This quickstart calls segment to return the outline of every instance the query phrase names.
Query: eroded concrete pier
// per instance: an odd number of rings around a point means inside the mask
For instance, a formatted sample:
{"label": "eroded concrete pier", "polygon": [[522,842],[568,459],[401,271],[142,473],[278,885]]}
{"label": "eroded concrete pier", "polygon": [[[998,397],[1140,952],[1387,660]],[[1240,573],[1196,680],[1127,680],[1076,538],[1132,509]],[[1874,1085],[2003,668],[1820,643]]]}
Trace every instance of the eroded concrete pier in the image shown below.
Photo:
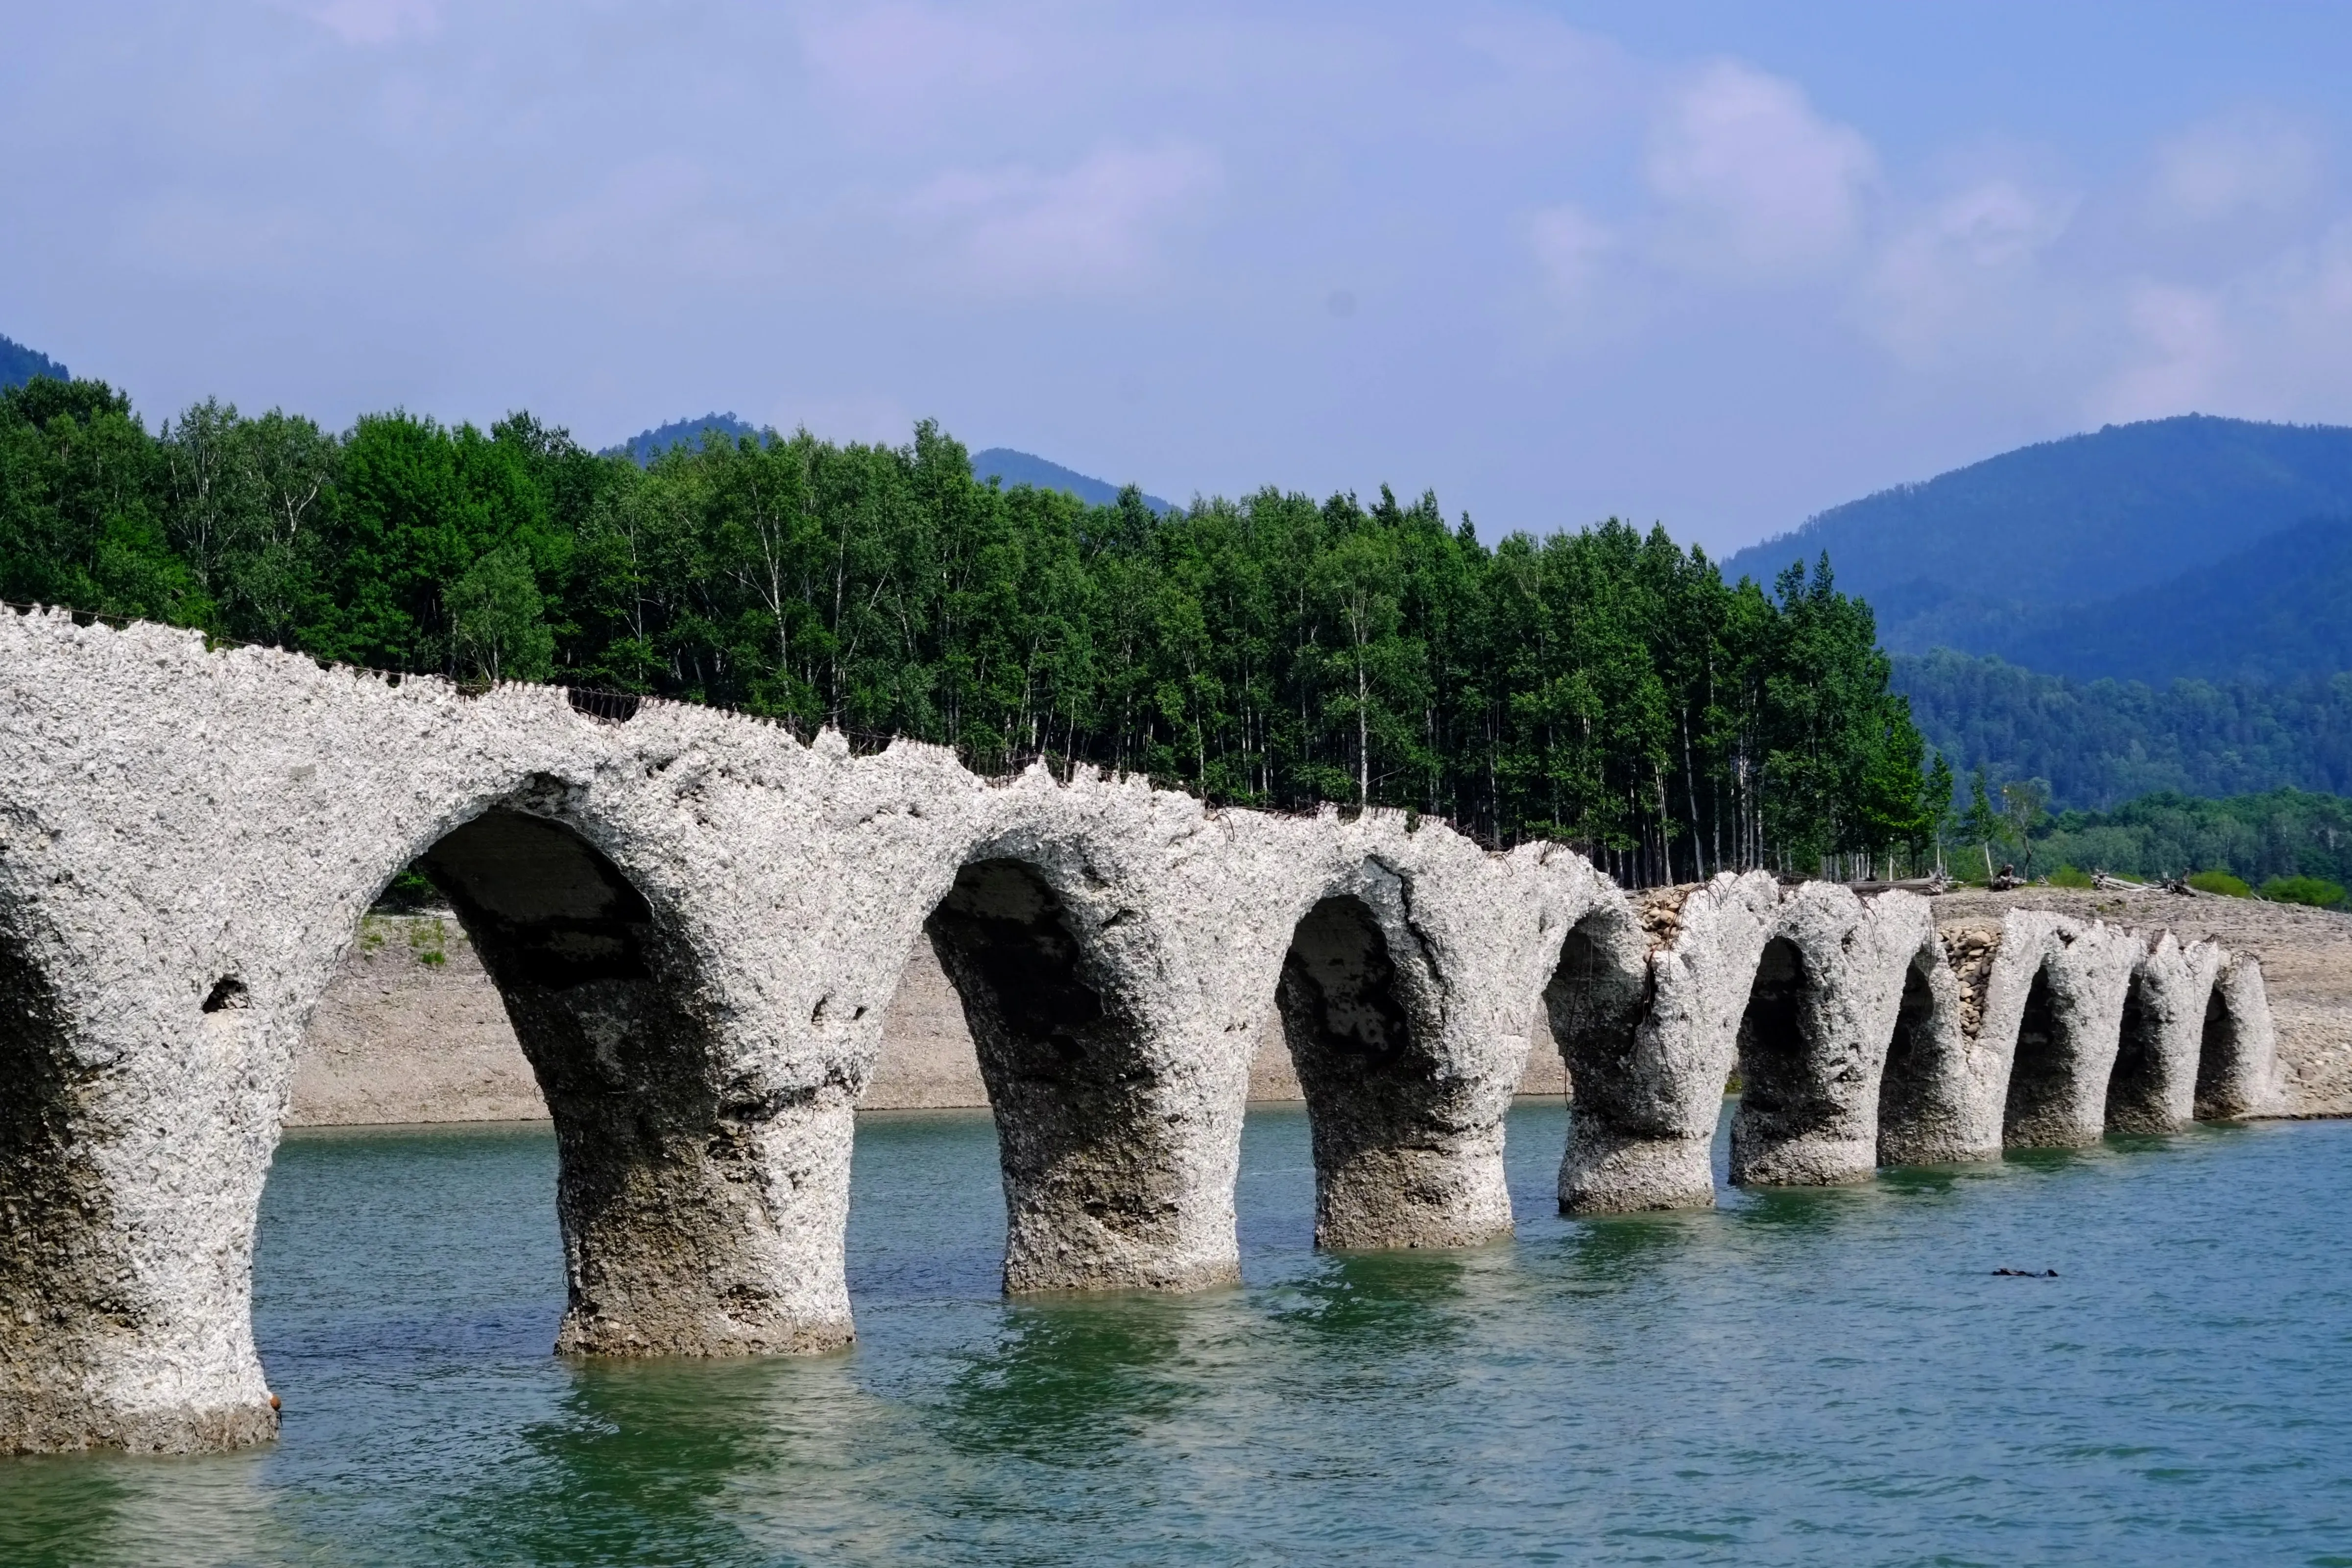
{"label": "eroded concrete pier", "polygon": [[1707,1152],[1728,1078],[1743,1080],[1733,1172],[1744,1183],[1853,1181],[1885,1161],[1983,1157],[2001,1148],[2261,1110],[2272,1091],[2271,1031],[2252,960],[2046,915],[1938,932],[1922,900],[1746,876],[1630,899],[1579,856],[1542,844],[1500,855],[1392,812],[1265,816],[1086,773],[984,782],[938,748],[899,743],[875,756],[719,711],[650,701],[620,723],[577,710],[561,689],[399,682],[145,626],[122,631],[0,614],[0,1450],[248,1444],[276,1430],[249,1325],[254,1226],[305,1022],[374,897],[404,865],[420,864],[446,893],[496,984],[556,1124],[569,1301],[557,1348],[571,1353],[719,1355],[827,1351],[854,1337],[843,1259],[854,1114],[909,945],[927,939],[962,999],[1000,1133],[1009,1290],[1194,1289],[1237,1279],[1234,1191],[1253,1036],[1276,1003],[1312,1119],[1318,1244],[1337,1248],[1465,1246],[1509,1235],[1502,1132],[1541,1009],[1576,1095],[1560,1202],[1591,1212],[1711,1203]]}

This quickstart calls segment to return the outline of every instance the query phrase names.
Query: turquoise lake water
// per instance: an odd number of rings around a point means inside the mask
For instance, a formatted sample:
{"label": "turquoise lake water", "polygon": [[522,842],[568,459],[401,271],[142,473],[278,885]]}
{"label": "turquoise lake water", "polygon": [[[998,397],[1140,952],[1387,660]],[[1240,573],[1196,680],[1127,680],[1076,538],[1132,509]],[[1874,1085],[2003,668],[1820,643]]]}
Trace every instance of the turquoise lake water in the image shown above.
{"label": "turquoise lake water", "polygon": [[[983,1113],[877,1113],[860,1121],[849,1263],[861,1342],[853,1352],[812,1361],[580,1365],[548,1354],[562,1303],[551,1135],[536,1130],[290,1135],[265,1197],[257,1283],[258,1342],[286,1420],[275,1447],[230,1457],[0,1459],[0,1562],[9,1564],[1712,1563],[2352,1563],[2352,1123],[2230,1126],[1803,1193],[1727,1193],[1714,1212],[1580,1222],[1558,1217],[1551,1192],[1565,1111],[1527,1101],[1509,1125],[1518,1240],[1468,1253],[1331,1258],[1310,1249],[1312,1179],[1303,1113],[1253,1111],[1240,1189],[1244,1286],[1194,1297],[1007,1303],[996,1291],[1003,1220],[991,1124]],[[1994,1278],[1999,1267],[2059,1269],[2056,1280]]]}

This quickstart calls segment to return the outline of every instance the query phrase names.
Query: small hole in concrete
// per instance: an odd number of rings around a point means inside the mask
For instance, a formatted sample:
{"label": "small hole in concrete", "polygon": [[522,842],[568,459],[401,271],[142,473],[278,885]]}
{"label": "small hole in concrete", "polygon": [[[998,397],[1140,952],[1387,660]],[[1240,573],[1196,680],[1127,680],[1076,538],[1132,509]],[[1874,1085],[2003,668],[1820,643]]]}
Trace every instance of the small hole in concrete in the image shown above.
{"label": "small hole in concrete", "polygon": [[214,986],[202,1005],[202,1010],[208,1014],[228,1009],[245,1007],[248,999],[247,990],[241,981],[232,975],[221,978]]}

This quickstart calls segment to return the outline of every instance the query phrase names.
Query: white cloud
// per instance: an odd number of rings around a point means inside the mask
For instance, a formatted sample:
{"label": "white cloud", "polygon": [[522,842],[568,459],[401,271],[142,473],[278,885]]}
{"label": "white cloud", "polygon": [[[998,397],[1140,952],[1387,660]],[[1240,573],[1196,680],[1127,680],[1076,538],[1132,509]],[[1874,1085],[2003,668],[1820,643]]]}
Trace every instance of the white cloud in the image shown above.
{"label": "white cloud", "polygon": [[1548,285],[1554,296],[1573,306],[1587,301],[1599,280],[1601,270],[1619,243],[1616,232],[1574,204],[1564,204],[1537,211],[1529,221],[1529,239]]}
{"label": "white cloud", "polygon": [[2119,368],[2099,386],[2092,407],[2105,418],[2142,417],[2198,408],[2268,418],[2352,421],[2352,387],[2342,369],[2352,358],[2352,221],[2341,221],[2312,243],[2295,246],[2242,273],[2208,289],[2142,280],[2127,293],[2128,349]]}
{"label": "white cloud", "polygon": [[1870,145],[1856,131],[1820,117],[1796,85],[1727,59],[1708,65],[1669,96],[1653,126],[1643,169],[1648,186],[1666,209],[1659,243],[1660,258],[1685,273],[1746,281],[1775,281],[1814,275],[1848,258],[1861,238],[1866,197],[1876,178],[1877,162]]}
{"label": "white cloud", "polygon": [[801,24],[802,50],[820,80],[839,96],[863,108],[894,115],[940,110],[943,99],[1003,87],[1034,68],[1036,50],[1008,18],[977,9],[891,0],[885,4],[818,6]]}
{"label": "white cloud", "polygon": [[1117,291],[1144,285],[1164,273],[1163,244],[1173,230],[1201,219],[1222,183],[1215,155],[1196,145],[1171,142],[1150,149],[1103,148],[1060,174],[1043,174],[1024,166],[947,173],[933,180],[901,205],[902,216],[939,242],[933,274],[950,287],[1013,293],[1066,289]]}
{"label": "white cloud", "polygon": [[2121,421],[2158,417],[2211,407],[2231,358],[2231,332],[2219,298],[2208,291],[2142,280],[2126,290],[2126,317],[2135,342],[2137,361],[2114,376],[2095,400],[2095,412],[2105,419]]}
{"label": "white cloud", "polygon": [[671,282],[740,280],[773,268],[773,245],[763,246],[740,220],[728,215],[709,172],[695,161],[671,155],[635,159],[614,168],[584,199],[517,225],[505,250],[530,268],[577,276],[621,274],[635,281],[649,275]]}
{"label": "white cloud", "polygon": [[430,37],[438,31],[441,24],[441,0],[330,0],[306,8],[306,14],[347,44],[381,47],[411,37]]}
{"label": "white cloud", "polygon": [[2316,187],[2321,172],[2319,152],[2308,137],[2273,115],[2253,114],[2202,122],[2172,138],[2158,149],[2151,195],[2158,216],[2180,224],[2209,224],[2252,215],[2286,213],[2300,205]]}
{"label": "white cloud", "polygon": [[1986,344],[2017,324],[2017,313],[2032,303],[2026,296],[2038,281],[2035,264],[2042,253],[2065,231],[2076,205],[2071,197],[2036,194],[2011,179],[1992,179],[1975,184],[1937,204],[1893,235],[1874,258],[1864,282],[1858,309],[1864,326],[1882,345],[1915,365]]}

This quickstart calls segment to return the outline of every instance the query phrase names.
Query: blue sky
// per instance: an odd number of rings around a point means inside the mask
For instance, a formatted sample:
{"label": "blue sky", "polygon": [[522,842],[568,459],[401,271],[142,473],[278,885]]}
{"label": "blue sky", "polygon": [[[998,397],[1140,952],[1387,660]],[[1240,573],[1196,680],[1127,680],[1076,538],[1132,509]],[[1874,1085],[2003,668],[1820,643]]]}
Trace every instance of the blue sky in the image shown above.
{"label": "blue sky", "polygon": [[206,394],[333,423],[392,405],[478,422],[526,406],[595,445],[711,407],[845,438],[897,439],[929,415],[974,446],[1011,445],[1160,493],[1431,487],[1490,536],[1626,515],[1722,550],[1791,526],[1820,507],[2036,439],[2173,412],[2352,423],[2352,219],[2341,87],[2352,9],[2334,5],[1741,4],[1350,5],[515,4],[451,0],[123,1],[20,13],[0,67],[0,331],[126,387],[152,419]]}

